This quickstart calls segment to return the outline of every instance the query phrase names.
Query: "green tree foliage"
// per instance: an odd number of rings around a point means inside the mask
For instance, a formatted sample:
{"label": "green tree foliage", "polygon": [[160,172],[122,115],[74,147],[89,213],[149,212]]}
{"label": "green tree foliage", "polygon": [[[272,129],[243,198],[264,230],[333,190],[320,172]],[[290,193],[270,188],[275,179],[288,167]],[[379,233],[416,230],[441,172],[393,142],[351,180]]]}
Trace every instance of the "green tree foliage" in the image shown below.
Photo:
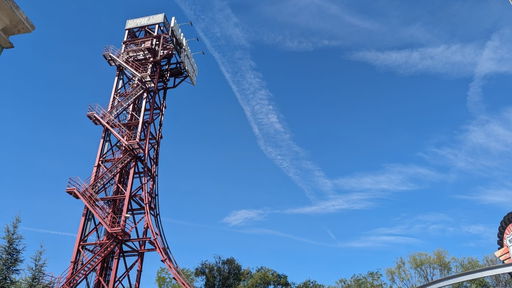
{"label": "green tree foliage", "polygon": [[224,259],[219,256],[215,257],[213,262],[203,261],[195,270],[195,276],[201,279],[204,284],[203,288],[236,288],[241,284],[243,280],[247,278],[250,273],[250,271],[246,269],[242,269],[242,266],[238,263],[236,259],[232,257]]}
{"label": "green tree foliage", "polygon": [[[464,257],[462,258],[452,258],[452,264],[455,273],[459,273],[473,270],[485,267],[485,264],[479,261],[479,259],[471,257]],[[485,279],[475,279],[477,280],[470,281],[466,283],[460,283],[452,285],[452,288],[464,288],[468,287],[468,288],[472,287],[477,288],[477,287],[484,288],[490,288],[496,286],[490,286],[490,283]]]}
{"label": "green tree foliage", "polygon": [[[182,272],[189,281],[189,283],[198,283],[202,287],[225,287],[248,288],[293,288],[293,284],[288,281],[288,277],[284,274],[281,274],[267,267],[260,267],[252,271],[249,269],[244,269],[233,257],[225,259],[219,257],[215,257],[213,262],[204,261],[193,271],[186,269],[182,269]],[[157,272],[156,282],[158,288],[182,288],[173,279],[171,274],[164,268],[160,268]],[[318,286],[310,286],[315,288]]]}
{"label": "green tree foliage", "polygon": [[[512,287],[512,279],[511,275],[507,274],[499,274],[501,275],[496,275],[488,277],[486,279],[490,286],[488,287]],[[482,262],[483,266],[487,267],[502,264],[494,255],[490,255],[483,258]]]}
{"label": "green tree foliage", "polygon": [[333,288],[385,288],[390,287],[384,282],[383,275],[379,272],[369,272],[365,274],[360,274],[354,275],[349,279],[342,278],[338,280]]}
{"label": "green tree foliage", "polygon": [[431,255],[424,253],[417,253],[410,255],[407,259],[399,258],[396,263],[395,267],[387,269],[386,273],[391,285],[398,288],[413,288],[418,285],[425,284],[434,280],[450,275],[452,268],[451,262],[445,251],[437,250]]}
{"label": "green tree foliage", "polygon": [[[181,287],[173,278],[171,274],[167,268],[162,267],[158,269],[157,274],[156,282],[158,288],[181,288]],[[188,282],[192,285],[195,283],[195,278],[194,273],[192,270],[184,268],[185,269],[180,269],[182,274]]]}
{"label": "green tree foliage", "polygon": [[[430,254],[424,253],[417,253],[410,255],[407,259],[399,258],[394,267],[387,269],[386,274],[391,287],[402,288],[411,288],[454,274],[500,264],[494,256],[485,258],[481,261],[475,258],[469,257],[458,258],[454,257],[448,257],[447,251],[437,250]],[[512,287],[512,282],[508,275],[492,276],[485,279],[477,279],[463,283],[456,284],[451,286],[453,288],[482,288],[505,287]]]}
{"label": "green tree foliage", "polygon": [[22,243],[23,237],[18,232],[21,219],[17,216],[12,223],[4,228],[4,235],[0,238],[4,241],[0,245],[0,287],[4,287],[8,288],[13,287],[17,282],[16,278],[21,272],[20,266],[23,261],[23,257],[22,256],[24,248]]}
{"label": "green tree foliage", "polygon": [[20,267],[23,262],[23,256],[24,246],[22,242],[24,237],[19,232],[19,228],[21,221],[20,217],[16,217],[11,224],[6,226],[4,230],[4,234],[1,236],[2,242],[0,245],[0,288],[50,288],[51,284],[46,281],[46,270],[47,262],[44,256],[44,248],[40,247],[31,258],[31,261],[24,271],[24,277],[18,278],[22,270]]}
{"label": "green tree foliage", "polygon": [[44,257],[44,248],[40,247],[31,258],[31,263],[27,270],[28,274],[26,278],[21,281],[22,287],[31,288],[49,288],[50,284],[46,280],[46,270],[47,262]]}
{"label": "green tree foliage", "polygon": [[[386,278],[379,272],[368,272],[364,274],[356,274],[347,279],[341,278],[332,286],[325,286],[314,280],[307,280],[298,284],[291,283],[286,275],[266,267],[260,267],[254,270],[245,269],[233,258],[225,258],[215,257],[212,262],[204,261],[195,269],[198,287],[211,288],[413,288],[453,274],[501,264],[494,256],[488,256],[481,260],[470,257],[449,257],[447,251],[437,250],[432,253],[416,253],[404,258],[398,258],[394,266],[386,270]],[[488,277],[484,279],[478,279],[449,286],[453,288],[499,288],[512,287],[512,277],[507,274]],[[171,275],[162,269],[157,275],[158,288],[180,288],[173,281]],[[187,275],[192,276],[192,271],[188,270]]]}
{"label": "green tree foliage", "polygon": [[243,282],[238,288],[291,288],[292,286],[285,274],[281,274],[269,268],[265,267],[258,267],[254,272],[245,274],[249,274]]}
{"label": "green tree foliage", "polygon": [[317,281],[313,280],[307,280],[297,285],[296,288],[327,288],[327,287],[323,285],[318,283]]}

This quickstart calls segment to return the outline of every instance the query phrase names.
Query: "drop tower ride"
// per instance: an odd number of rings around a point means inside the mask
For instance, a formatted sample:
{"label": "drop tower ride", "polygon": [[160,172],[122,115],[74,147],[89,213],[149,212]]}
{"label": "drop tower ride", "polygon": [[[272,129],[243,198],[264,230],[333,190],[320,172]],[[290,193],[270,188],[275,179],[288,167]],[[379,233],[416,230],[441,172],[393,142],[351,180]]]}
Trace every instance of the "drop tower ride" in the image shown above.
{"label": "drop tower ride", "polygon": [[124,39],[120,50],[108,46],[103,55],[109,65],[117,69],[108,107],[104,108],[98,105],[90,106],[86,117],[103,129],[99,147],[90,179],[83,181],[78,178],[70,178],[66,192],[85,203],[69,268],[53,286],[57,287],[82,287],[93,288],[140,287],[145,252],[157,252],[178,283],[185,288],[191,287],[180,271],[170,251],[161,224],[158,199],[158,168],[160,143],[168,90],[178,87],[182,82],[196,83],[197,68],[185,38],[174,16],[169,23],[164,13],[146,17],[128,20],[125,27]]}

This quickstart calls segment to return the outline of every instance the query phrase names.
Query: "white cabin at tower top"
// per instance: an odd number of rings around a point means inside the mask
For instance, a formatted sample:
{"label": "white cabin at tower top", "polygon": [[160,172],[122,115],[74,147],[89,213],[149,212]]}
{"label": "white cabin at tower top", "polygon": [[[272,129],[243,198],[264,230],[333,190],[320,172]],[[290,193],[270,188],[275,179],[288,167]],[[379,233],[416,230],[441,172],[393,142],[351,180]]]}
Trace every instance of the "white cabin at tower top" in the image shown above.
{"label": "white cabin at tower top", "polygon": [[169,33],[172,37],[177,52],[192,84],[195,85],[197,77],[198,69],[192,53],[187,41],[175,17],[172,17],[170,23],[167,19],[165,13],[158,14],[127,20],[125,27],[126,30],[134,29],[147,26],[156,25],[163,23],[169,28]]}

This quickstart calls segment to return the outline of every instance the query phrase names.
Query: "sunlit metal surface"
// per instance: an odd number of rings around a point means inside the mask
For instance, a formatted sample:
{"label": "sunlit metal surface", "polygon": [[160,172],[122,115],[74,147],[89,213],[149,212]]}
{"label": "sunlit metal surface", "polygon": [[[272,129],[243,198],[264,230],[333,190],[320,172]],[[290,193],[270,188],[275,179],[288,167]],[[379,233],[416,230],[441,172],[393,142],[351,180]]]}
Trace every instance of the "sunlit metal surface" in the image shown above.
{"label": "sunlit metal surface", "polygon": [[502,265],[492,266],[462,273],[446,277],[418,287],[416,288],[437,288],[444,287],[455,284],[472,280],[500,274],[512,273],[512,264],[504,264]]}
{"label": "sunlit metal surface", "polygon": [[183,62],[184,67],[187,72],[189,78],[193,85],[197,84],[196,83],[196,79],[198,70],[195,62],[189,47],[186,39],[181,31],[179,24],[176,22],[176,18],[172,16],[171,23],[171,33],[176,44],[178,53]]}

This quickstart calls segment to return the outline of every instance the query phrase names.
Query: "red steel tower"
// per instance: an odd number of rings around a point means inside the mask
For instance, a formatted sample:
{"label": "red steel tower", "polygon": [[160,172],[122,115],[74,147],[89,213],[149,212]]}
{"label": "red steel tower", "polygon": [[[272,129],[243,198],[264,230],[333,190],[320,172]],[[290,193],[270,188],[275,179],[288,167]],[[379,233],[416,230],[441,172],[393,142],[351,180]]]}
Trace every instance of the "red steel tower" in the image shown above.
{"label": "red steel tower", "polygon": [[70,179],[66,192],[85,204],[71,261],[70,267],[56,283],[55,287],[85,287],[89,288],[140,287],[145,252],[157,251],[177,282],[183,287],[191,287],[181,273],[171,253],[163,232],[160,218],[157,185],[160,142],[162,135],[162,126],[168,90],[175,88],[185,81],[195,84],[197,69],[188,45],[174,17],[168,22],[164,14],[127,20],[124,39],[120,50],[110,47],[102,54],[110,65],[117,68],[109,105],[106,109],[96,105],[90,107],[86,116],[95,124],[104,128],[91,178],[85,182],[75,177]]}

